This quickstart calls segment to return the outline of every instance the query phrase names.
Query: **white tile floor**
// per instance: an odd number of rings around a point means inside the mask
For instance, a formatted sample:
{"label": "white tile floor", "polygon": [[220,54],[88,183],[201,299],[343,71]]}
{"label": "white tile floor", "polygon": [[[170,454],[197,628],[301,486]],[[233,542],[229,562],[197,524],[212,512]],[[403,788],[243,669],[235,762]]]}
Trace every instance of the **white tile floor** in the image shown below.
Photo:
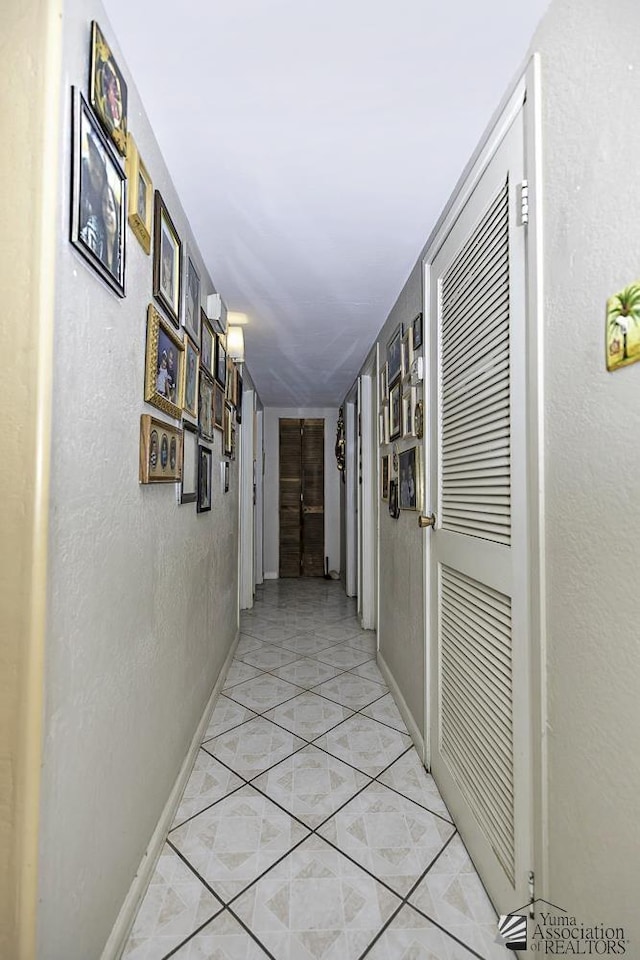
{"label": "white tile floor", "polygon": [[123,955],[126,960],[263,960],[415,960],[505,960],[512,954],[495,944],[496,916],[432,779],[425,771],[375,661],[375,635],[359,629],[354,602],[346,598],[339,583],[321,580],[268,581],[259,591],[254,609],[241,616],[241,639],[176,816]]}

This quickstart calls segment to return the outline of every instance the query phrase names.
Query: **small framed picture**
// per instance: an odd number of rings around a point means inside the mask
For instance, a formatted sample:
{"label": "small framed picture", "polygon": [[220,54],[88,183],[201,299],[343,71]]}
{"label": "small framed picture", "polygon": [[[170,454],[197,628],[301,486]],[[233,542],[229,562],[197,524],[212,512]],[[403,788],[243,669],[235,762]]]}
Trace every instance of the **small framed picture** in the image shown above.
{"label": "small framed picture", "polygon": [[216,353],[215,348],[216,336],[206,315],[204,310],[200,309],[200,327],[201,363],[204,370],[213,378],[216,373],[215,367],[216,361]]}
{"label": "small framed picture", "polygon": [[390,479],[389,484],[389,499],[388,508],[390,516],[394,519],[398,519],[400,515],[400,508],[398,502],[398,481],[394,479]]}
{"label": "small framed picture", "polygon": [[213,424],[215,428],[222,432],[224,428],[224,394],[218,383],[214,383],[213,406]]}
{"label": "small framed picture", "polygon": [[240,373],[240,369],[236,366],[235,376],[236,380],[236,422],[241,425],[242,419],[242,406],[243,384],[242,377]]}
{"label": "small framed picture", "polygon": [[125,168],[128,182],[128,222],[133,232],[146,254],[150,253],[153,206],[153,184],[146,168],[140,156],[133,138],[129,132],[127,140],[127,152]]}
{"label": "small framed picture", "polygon": [[388,365],[385,361],[380,370],[379,377],[379,404],[381,405],[388,401]]}
{"label": "small framed picture", "polygon": [[182,246],[179,236],[160,193],[157,189],[155,193],[154,219],[153,295],[166,311],[170,319],[176,327],[180,326],[179,316],[181,297],[181,270]]}
{"label": "small framed picture", "polygon": [[381,497],[383,501],[388,501],[389,497],[389,456],[387,454],[381,458]]}
{"label": "small framed picture", "polygon": [[390,429],[389,436],[391,441],[397,439],[401,434],[402,429],[401,416],[401,385],[399,381],[391,388],[390,395],[390,418]]}
{"label": "small framed picture", "polygon": [[127,193],[126,177],[115,151],[105,136],[87,102],[79,91],[74,90],[72,207],[71,214],[71,243],[85,259],[119,296],[125,297],[125,252]]}
{"label": "small framed picture", "polygon": [[399,507],[403,510],[419,510],[422,497],[422,485],[420,455],[420,450],[418,446],[414,446],[399,453]]}
{"label": "small framed picture", "polygon": [[384,440],[384,416],[382,410],[379,414],[379,436],[378,441],[379,445],[383,445],[385,441]]}
{"label": "small framed picture", "polygon": [[140,443],[139,482],[143,484],[161,482],[177,482],[181,480],[182,472],[182,430],[170,424],[143,413],[141,418]]}
{"label": "small framed picture", "polygon": [[91,34],[90,85],[90,102],[99,119],[121,155],[127,155],[127,87],[119,68],[97,22],[93,20]]}
{"label": "small framed picture", "polygon": [[197,427],[185,420],[183,426],[183,453],[181,487],[180,504],[195,502],[197,499],[198,448],[198,434]]}
{"label": "small framed picture", "polygon": [[227,460],[222,463],[223,477],[223,491],[225,494],[229,492],[229,480],[230,470],[229,461]]}
{"label": "small framed picture", "polygon": [[206,374],[202,373],[200,377],[199,388],[199,407],[198,418],[201,437],[209,441],[213,439],[213,403],[214,383]]}
{"label": "small framed picture", "polygon": [[187,252],[184,258],[184,271],[185,275],[183,281],[184,298],[183,315],[183,324],[187,332],[196,344],[200,342],[200,319],[201,315],[200,296],[200,278],[191,255]]}
{"label": "small framed picture", "polygon": [[402,415],[403,419],[402,426],[402,433],[404,437],[411,437],[415,436],[415,417],[416,395],[417,392],[415,387],[410,387],[404,391],[402,399]]}
{"label": "small framed picture", "polygon": [[413,349],[412,330],[409,326],[402,339],[401,346],[401,373],[403,382],[410,377],[411,366],[413,361]]}
{"label": "small framed picture", "polygon": [[167,414],[177,419],[181,419],[184,399],[185,346],[180,338],[170,327],[154,306],[150,304],[148,308],[145,377],[145,401],[153,404]]}
{"label": "small framed picture", "polygon": [[235,365],[233,360],[227,356],[226,383],[226,398],[234,407],[236,404],[236,392]]}
{"label": "small framed picture", "polygon": [[415,351],[422,346],[423,338],[423,314],[419,313],[412,322],[413,344],[413,350]]}
{"label": "small framed picture", "polygon": [[222,336],[217,336],[217,361],[215,378],[225,392],[226,391],[227,363],[226,350],[222,340]]}
{"label": "small framed picture", "polygon": [[212,466],[213,454],[212,450],[208,447],[200,445],[198,448],[198,481],[197,512],[200,513],[211,510],[212,496],[211,484],[212,478]]}
{"label": "small framed picture", "polygon": [[382,412],[383,416],[384,424],[384,436],[383,443],[387,445],[390,441],[390,423],[389,408],[389,404],[387,401],[383,406]]}
{"label": "small framed picture", "polygon": [[189,335],[185,334],[185,367],[184,410],[192,416],[198,418],[198,399],[199,395],[198,391],[199,381],[199,351],[197,347],[191,339]]}
{"label": "small framed picture", "polygon": [[401,346],[403,334],[403,327],[400,323],[388,343],[387,350],[388,378],[388,385],[389,387],[401,376]]}
{"label": "small framed picture", "polygon": [[234,451],[233,448],[233,425],[232,406],[229,401],[225,401],[224,416],[223,447],[223,452],[226,457],[232,457]]}

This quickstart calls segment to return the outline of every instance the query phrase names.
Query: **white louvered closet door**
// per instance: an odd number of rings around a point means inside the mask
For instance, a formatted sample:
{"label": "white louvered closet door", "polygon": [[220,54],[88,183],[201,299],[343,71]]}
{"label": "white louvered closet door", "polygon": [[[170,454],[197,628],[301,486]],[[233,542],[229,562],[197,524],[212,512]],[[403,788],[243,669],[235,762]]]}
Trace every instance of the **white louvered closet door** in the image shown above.
{"label": "white louvered closet door", "polygon": [[431,768],[495,906],[504,912],[528,901],[528,874],[531,864],[530,708],[528,686],[527,542],[525,330],[525,229],[516,223],[517,188],[524,178],[523,114],[521,108],[438,251],[429,269],[431,411],[429,452],[432,505],[437,523],[430,535],[430,624]]}

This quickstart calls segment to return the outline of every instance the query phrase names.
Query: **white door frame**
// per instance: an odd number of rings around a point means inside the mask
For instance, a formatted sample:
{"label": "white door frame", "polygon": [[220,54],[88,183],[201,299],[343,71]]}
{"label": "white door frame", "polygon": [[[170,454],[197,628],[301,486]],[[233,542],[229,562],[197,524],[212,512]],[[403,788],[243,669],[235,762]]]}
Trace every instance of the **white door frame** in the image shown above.
{"label": "white door frame", "polygon": [[373,407],[376,400],[376,393],[373,388],[376,382],[375,356],[369,363],[360,378],[360,389],[359,393],[360,405],[361,453],[362,460],[359,473],[361,478],[360,489],[360,499],[361,507],[359,515],[361,554],[361,595],[359,606],[362,627],[366,629],[376,629],[376,607],[375,574],[377,559],[377,547],[375,502],[377,449],[377,443],[374,444],[374,426],[375,420]]}
{"label": "white door frame", "polygon": [[250,609],[253,605],[255,588],[254,537],[255,515],[253,497],[253,467],[254,433],[255,391],[247,388],[243,391],[242,404],[242,420],[240,428],[240,474],[239,517],[240,526],[239,575],[239,605],[241,610]]}
{"label": "white door frame", "polygon": [[356,397],[354,388],[347,397],[344,406],[345,440],[345,521],[346,529],[345,586],[347,596],[352,597],[356,596],[358,587],[357,536],[357,441],[356,418]]}

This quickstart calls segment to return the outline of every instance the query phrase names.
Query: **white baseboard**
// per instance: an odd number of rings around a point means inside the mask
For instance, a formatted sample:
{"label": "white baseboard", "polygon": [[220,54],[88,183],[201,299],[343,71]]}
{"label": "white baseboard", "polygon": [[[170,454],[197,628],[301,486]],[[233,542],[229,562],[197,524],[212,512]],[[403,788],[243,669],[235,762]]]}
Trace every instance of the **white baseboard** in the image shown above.
{"label": "white baseboard", "polygon": [[377,656],[377,662],[380,670],[395,701],[404,722],[418,752],[421,760],[424,764],[425,754],[425,746],[424,737],[410,711],[395,679],[384,659],[381,652],[378,649]]}
{"label": "white baseboard", "polygon": [[129,937],[133,924],[165,842],[193,767],[214,706],[224,684],[225,678],[234,656],[239,639],[237,634],[224,663],[196,730],[186,757],[141,862],[101,956],[101,960],[119,960]]}
{"label": "white baseboard", "polygon": [[276,572],[269,572],[265,571],[263,574],[264,579],[267,580],[279,579],[279,574]]}

